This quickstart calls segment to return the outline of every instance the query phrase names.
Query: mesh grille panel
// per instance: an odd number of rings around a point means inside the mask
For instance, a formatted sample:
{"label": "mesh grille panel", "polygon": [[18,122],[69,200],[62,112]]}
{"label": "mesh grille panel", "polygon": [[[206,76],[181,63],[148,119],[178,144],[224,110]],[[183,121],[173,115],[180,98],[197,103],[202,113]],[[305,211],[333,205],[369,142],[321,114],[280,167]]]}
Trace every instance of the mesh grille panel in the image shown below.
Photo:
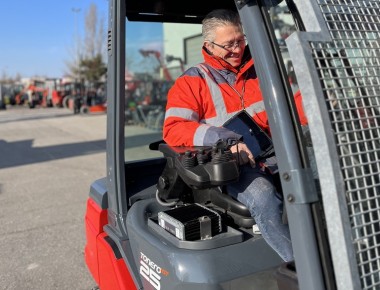
{"label": "mesh grille panel", "polygon": [[380,1],[329,1],[325,0],[318,3],[331,35],[333,41],[329,43],[315,42],[310,43],[325,97],[340,160],[340,166],[346,189],[347,206],[352,230],[352,242],[356,252],[357,264],[363,289],[380,289],[380,180],[379,176],[380,170],[380,63]]}

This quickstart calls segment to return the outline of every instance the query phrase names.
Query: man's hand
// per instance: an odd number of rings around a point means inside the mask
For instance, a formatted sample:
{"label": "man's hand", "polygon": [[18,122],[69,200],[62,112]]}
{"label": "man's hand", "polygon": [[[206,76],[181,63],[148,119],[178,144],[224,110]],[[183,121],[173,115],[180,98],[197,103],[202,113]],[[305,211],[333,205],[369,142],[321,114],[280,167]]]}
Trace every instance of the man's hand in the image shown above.
{"label": "man's hand", "polygon": [[253,154],[251,152],[245,143],[240,142],[230,147],[230,149],[233,154],[238,161],[240,166],[248,163],[249,162],[252,168],[255,167],[255,162]]}

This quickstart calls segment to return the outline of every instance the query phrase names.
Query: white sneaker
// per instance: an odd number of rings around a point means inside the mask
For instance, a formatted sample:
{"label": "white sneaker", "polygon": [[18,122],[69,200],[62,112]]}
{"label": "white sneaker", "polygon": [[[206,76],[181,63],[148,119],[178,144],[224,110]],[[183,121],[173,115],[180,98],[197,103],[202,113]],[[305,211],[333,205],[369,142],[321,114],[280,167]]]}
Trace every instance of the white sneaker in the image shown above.
{"label": "white sneaker", "polygon": [[253,234],[261,235],[261,232],[258,227],[257,224],[255,224],[252,226]]}

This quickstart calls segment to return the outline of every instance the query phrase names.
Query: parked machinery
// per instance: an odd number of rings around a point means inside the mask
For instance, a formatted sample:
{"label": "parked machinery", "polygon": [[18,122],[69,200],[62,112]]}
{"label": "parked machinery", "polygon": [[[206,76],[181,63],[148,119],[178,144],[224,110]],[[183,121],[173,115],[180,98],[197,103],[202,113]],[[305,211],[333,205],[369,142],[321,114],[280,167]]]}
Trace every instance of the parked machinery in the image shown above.
{"label": "parked machinery", "polygon": [[[163,123],[165,111],[166,97],[168,91],[174,82],[173,78],[162,57],[160,52],[156,50],[146,50],[140,49],[139,51],[145,59],[152,56],[158,61],[158,68],[163,75],[158,78],[146,77],[140,76],[140,79],[135,79],[129,82],[126,92],[126,99],[131,105],[131,106],[126,107],[125,117],[126,115],[126,123],[142,125],[154,130],[161,130]],[[176,61],[180,61],[180,67],[182,72],[184,71],[184,67],[182,59],[171,56],[166,56],[166,62]]]}
{"label": "parked machinery", "polygon": [[65,81],[62,86],[64,95],[63,102],[63,106],[72,110],[74,114],[83,113],[83,114],[92,113],[104,113],[106,110],[106,95],[105,84],[98,84],[98,88],[89,87],[81,82],[71,81]]}
{"label": "parked machinery", "polygon": [[6,92],[7,88],[4,85],[0,84],[0,110],[2,110],[6,109]]}
{"label": "parked machinery", "polygon": [[29,78],[24,80],[24,87],[22,91],[20,93],[21,97],[26,95],[27,97],[26,102],[28,106],[32,109],[39,105],[42,105],[45,99],[46,100],[47,99],[48,91],[45,85],[45,81],[44,79],[34,78]]}
{"label": "parked machinery", "polygon": [[62,108],[63,106],[63,100],[66,95],[63,84],[64,79],[60,78],[49,78],[47,79],[46,80],[46,87],[48,91],[48,92],[46,100],[46,107],[53,107]]}

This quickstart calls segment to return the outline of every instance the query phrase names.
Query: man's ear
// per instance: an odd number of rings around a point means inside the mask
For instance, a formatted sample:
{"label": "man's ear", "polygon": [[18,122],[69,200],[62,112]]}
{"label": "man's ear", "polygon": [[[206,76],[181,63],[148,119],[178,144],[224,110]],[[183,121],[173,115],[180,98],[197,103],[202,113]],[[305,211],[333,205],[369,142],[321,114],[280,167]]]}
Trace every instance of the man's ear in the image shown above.
{"label": "man's ear", "polygon": [[211,50],[213,47],[211,43],[207,41],[204,41],[203,44],[204,46],[210,54],[212,54]]}

